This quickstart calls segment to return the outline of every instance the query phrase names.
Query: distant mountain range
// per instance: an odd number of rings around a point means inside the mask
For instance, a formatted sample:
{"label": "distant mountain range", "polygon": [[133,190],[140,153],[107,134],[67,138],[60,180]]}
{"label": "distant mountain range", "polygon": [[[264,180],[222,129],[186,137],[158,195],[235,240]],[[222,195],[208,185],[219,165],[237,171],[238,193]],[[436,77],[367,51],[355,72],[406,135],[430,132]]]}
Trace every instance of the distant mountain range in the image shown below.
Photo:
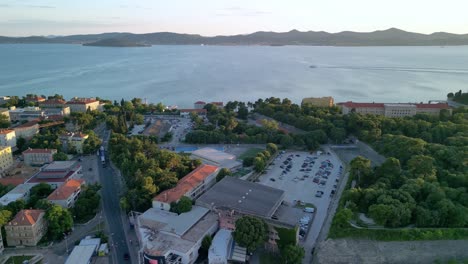
{"label": "distant mountain range", "polygon": [[281,33],[271,32],[256,32],[251,34],[241,35],[207,37],[193,34],[183,34],[167,32],[150,33],[144,34],[120,33],[111,33],[50,37],[52,36],[44,37],[37,36],[25,37],[0,37],[0,44],[15,43],[46,43],[83,44],[91,46],[137,46],[160,45],[266,45],[274,46],[295,45],[338,46],[437,46],[468,45],[468,34],[456,34],[441,32],[427,34],[413,33],[394,28],[384,30],[364,33],[358,32],[345,31],[337,33],[330,33],[322,31],[312,31],[302,32],[295,30]]}

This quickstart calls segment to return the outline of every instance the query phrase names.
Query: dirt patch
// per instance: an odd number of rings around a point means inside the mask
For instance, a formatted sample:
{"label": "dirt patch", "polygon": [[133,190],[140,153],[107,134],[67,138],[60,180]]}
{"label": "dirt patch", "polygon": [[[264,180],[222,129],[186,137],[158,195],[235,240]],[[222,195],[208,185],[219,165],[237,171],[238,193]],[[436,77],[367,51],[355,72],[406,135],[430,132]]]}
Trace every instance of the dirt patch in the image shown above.
{"label": "dirt patch", "polygon": [[34,174],[40,170],[40,167],[33,167],[25,165],[23,162],[16,162],[14,166],[9,170],[8,169],[8,174],[5,178],[15,178],[28,179]]}
{"label": "dirt patch", "polygon": [[453,259],[464,260],[468,259],[467,240],[452,240],[430,241],[415,241],[387,242],[366,240],[348,239],[328,239],[317,246],[313,263],[342,264],[355,264],[402,263],[409,263],[418,264],[433,263],[436,261],[446,262]]}
{"label": "dirt patch", "polygon": [[146,135],[152,135],[160,137],[164,136],[169,130],[171,126],[172,125],[163,120],[157,120],[147,128],[145,130],[143,133]]}

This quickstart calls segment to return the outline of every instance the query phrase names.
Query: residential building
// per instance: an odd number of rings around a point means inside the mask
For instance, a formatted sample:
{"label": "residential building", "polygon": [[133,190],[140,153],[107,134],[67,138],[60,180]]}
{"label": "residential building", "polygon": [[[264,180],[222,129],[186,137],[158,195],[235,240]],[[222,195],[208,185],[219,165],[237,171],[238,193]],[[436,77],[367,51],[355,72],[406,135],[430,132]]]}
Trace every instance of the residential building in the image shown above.
{"label": "residential building", "polygon": [[31,107],[19,108],[11,107],[9,111],[9,115],[12,122],[19,121],[30,121],[35,120],[39,118],[45,117],[45,112],[38,107]]}
{"label": "residential building", "polygon": [[[197,206],[193,206],[191,211],[178,215],[174,213],[162,210],[151,208],[137,218],[135,228],[140,247],[140,254],[144,259],[144,263],[155,263],[150,260],[157,260],[157,263],[184,264],[189,264],[194,263],[198,256],[198,251],[205,236],[210,236],[214,234],[218,228],[218,218],[216,214],[205,208]],[[143,261],[138,262],[143,264]]]}
{"label": "residential building", "polygon": [[66,106],[59,108],[43,108],[44,112],[46,116],[69,116],[71,111],[70,112],[70,107]]}
{"label": "residential building", "polygon": [[0,173],[1,175],[5,175],[6,170],[8,170],[14,163],[13,159],[12,150],[10,146],[1,146],[0,149]]}
{"label": "residential building", "polygon": [[57,149],[32,149],[30,148],[22,152],[24,163],[30,166],[41,166],[47,163],[49,163],[53,162],[53,155],[57,153]]}
{"label": "residential building", "polygon": [[309,105],[319,107],[330,107],[334,106],[334,98],[330,96],[326,97],[314,97],[304,98],[301,103],[302,106]]}
{"label": "residential building", "polygon": [[39,126],[38,121],[34,120],[20,125],[15,127],[14,126],[14,130],[16,135],[16,139],[21,138],[28,140],[32,139],[39,131]]}
{"label": "residential building", "polygon": [[54,189],[58,188],[63,184],[72,179],[79,179],[82,172],[82,168],[78,161],[55,161],[51,163],[46,165],[45,165],[35,174],[26,182],[31,183],[46,183],[50,185]]}
{"label": "residential building", "polygon": [[46,233],[47,229],[47,222],[45,218],[45,210],[22,210],[17,213],[13,220],[8,223],[5,227],[6,235],[7,242],[9,246],[35,246]]}
{"label": "residential building", "polygon": [[80,179],[71,179],[66,182],[53,191],[46,199],[52,203],[59,205],[64,208],[69,208],[73,207],[75,202],[79,196],[81,192],[81,187],[84,183],[84,180]]}
{"label": "residential building", "polygon": [[174,188],[164,191],[158,195],[153,199],[153,208],[170,211],[170,204],[177,201],[184,196],[186,196],[193,200],[199,197],[203,193],[216,183],[216,176],[219,170],[219,167],[210,165],[203,164],[197,168],[181,179]]}
{"label": "residential building", "polygon": [[430,114],[435,115],[439,115],[441,110],[445,109],[451,114],[451,110],[447,103],[427,104],[421,103],[417,104],[411,103],[359,103],[348,101],[350,102],[341,103],[337,104],[342,108],[342,114],[348,114],[354,112],[366,115],[366,114],[381,115],[388,117],[398,117],[413,116],[420,113]]}
{"label": "residential building", "polygon": [[26,202],[28,202],[28,201],[30,197],[30,189],[36,185],[35,183],[24,183],[18,185],[6,194],[0,198],[0,204],[4,206],[8,205],[9,203],[14,202],[18,200],[22,200]]}
{"label": "residential building", "polygon": [[9,111],[9,109],[5,108],[0,108],[0,114],[2,114],[7,117],[8,120],[11,121]]}
{"label": "residential building", "polygon": [[194,109],[203,109],[205,107],[206,103],[207,102],[202,101],[198,101],[194,103]]}
{"label": "residential building", "polygon": [[225,229],[220,229],[216,234],[213,239],[210,247],[208,253],[208,264],[217,264],[240,263],[245,263],[247,255],[246,248],[238,246],[234,240],[232,236],[232,231]]}
{"label": "residential building", "polygon": [[32,95],[27,95],[25,99],[26,103],[38,103],[42,102],[46,100],[46,98],[40,96]]}
{"label": "residential building", "polygon": [[250,215],[267,219],[271,218],[281,204],[284,199],[285,194],[284,191],[256,183],[243,180],[233,177],[224,177],[224,178],[203,194],[196,200],[196,205],[203,206],[210,209],[217,208],[228,208],[244,215]]}
{"label": "residential building", "polygon": [[72,149],[76,150],[77,153],[82,154],[83,152],[83,145],[85,141],[89,136],[87,134],[70,132],[69,133],[63,134],[59,136],[59,140],[61,141],[63,150],[65,151],[69,151]]}
{"label": "residential building", "polygon": [[0,129],[0,146],[10,146],[11,148],[15,148],[16,146],[16,134],[14,130],[8,129]]}
{"label": "residential building", "polygon": [[233,172],[237,170],[242,167],[242,163],[237,160],[236,156],[213,148],[203,148],[196,150],[191,153],[191,159],[200,159],[205,164],[213,165],[217,166],[221,168],[226,168]]}
{"label": "residential building", "polygon": [[207,112],[207,110],[205,109],[180,109],[179,108],[180,116],[185,117],[189,117],[191,112],[192,113],[202,116],[206,116]]}
{"label": "residential building", "polygon": [[67,104],[70,108],[71,112],[81,112],[83,113],[88,111],[89,110],[91,111],[98,110],[100,102],[94,98],[78,98],[76,97],[67,102]]}

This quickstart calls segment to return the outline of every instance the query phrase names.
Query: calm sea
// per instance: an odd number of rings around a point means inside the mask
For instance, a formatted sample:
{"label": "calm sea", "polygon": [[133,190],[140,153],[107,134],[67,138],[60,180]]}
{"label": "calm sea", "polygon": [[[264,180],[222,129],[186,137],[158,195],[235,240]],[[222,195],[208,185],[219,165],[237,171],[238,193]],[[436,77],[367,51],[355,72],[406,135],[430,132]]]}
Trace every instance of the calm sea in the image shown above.
{"label": "calm sea", "polygon": [[189,108],[195,100],[214,101],[234,100],[251,101],[272,96],[290,99],[298,103],[303,97],[332,95],[338,101],[420,102],[435,99],[445,99],[447,92],[468,89],[468,47],[316,47],[294,46],[273,47],[251,46],[155,46],[147,48],[118,48],[86,47],[78,45],[0,45],[0,95],[23,95],[29,93],[48,95],[58,93],[67,97],[78,96],[98,96],[117,100],[136,97],[146,98],[150,102],[162,102],[168,105],[177,105]]}

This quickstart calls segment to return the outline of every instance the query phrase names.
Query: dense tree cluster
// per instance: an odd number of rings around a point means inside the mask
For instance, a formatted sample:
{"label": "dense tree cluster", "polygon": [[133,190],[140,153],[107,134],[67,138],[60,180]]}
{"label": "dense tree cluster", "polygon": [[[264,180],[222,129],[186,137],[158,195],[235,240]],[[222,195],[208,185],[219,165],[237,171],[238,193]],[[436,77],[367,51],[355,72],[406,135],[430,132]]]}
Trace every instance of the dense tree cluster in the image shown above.
{"label": "dense tree cluster", "polygon": [[238,219],[235,224],[236,228],[233,233],[233,237],[236,242],[241,246],[246,247],[249,252],[253,252],[261,245],[266,242],[267,238],[268,226],[264,221],[257,218],[248,216],[243,217]]}
{"label": "dense tree cluster", "polygon": [[453,93],[449,93],[446,97],[456,102],[462,103],[463,104],[468,105],[468,93],[463,93],[462,90],[457,91],[459,92]]}
{"label": "dense tree cluster", "polygon": [[180,214],[191,211],[192,207],[192,201],[189,197],[183,196],[178,200],[180,201],[171,203],[171,211],[176,213],[179,214]]}
{"label": "dense tree cluster", "polygon": [[127,192],[121,201],[122,206],[128,210],[144,211],[151,207],[151,201],[154,195],[161,191],[174,187],[180,179],[202,163],[198,160],[192,160],[187,156],[177,154],[166,150],[161,150],[152,140],[145,138],[134,137],[128,138],[121,134],[113,133],[110,140],[110,157],[114,164],[118,166],[124,176],[128,188]]}
{"label": "dense tree cluster", "polygon": [[72,210],[72,214],[77,222],[85,222],[89,220],[97,214],[100,203],[100,196],[98,192],[102,187],[98,184],[89,184],[91,185],[84,186],[81,191],[80,195],[76,201]]}

